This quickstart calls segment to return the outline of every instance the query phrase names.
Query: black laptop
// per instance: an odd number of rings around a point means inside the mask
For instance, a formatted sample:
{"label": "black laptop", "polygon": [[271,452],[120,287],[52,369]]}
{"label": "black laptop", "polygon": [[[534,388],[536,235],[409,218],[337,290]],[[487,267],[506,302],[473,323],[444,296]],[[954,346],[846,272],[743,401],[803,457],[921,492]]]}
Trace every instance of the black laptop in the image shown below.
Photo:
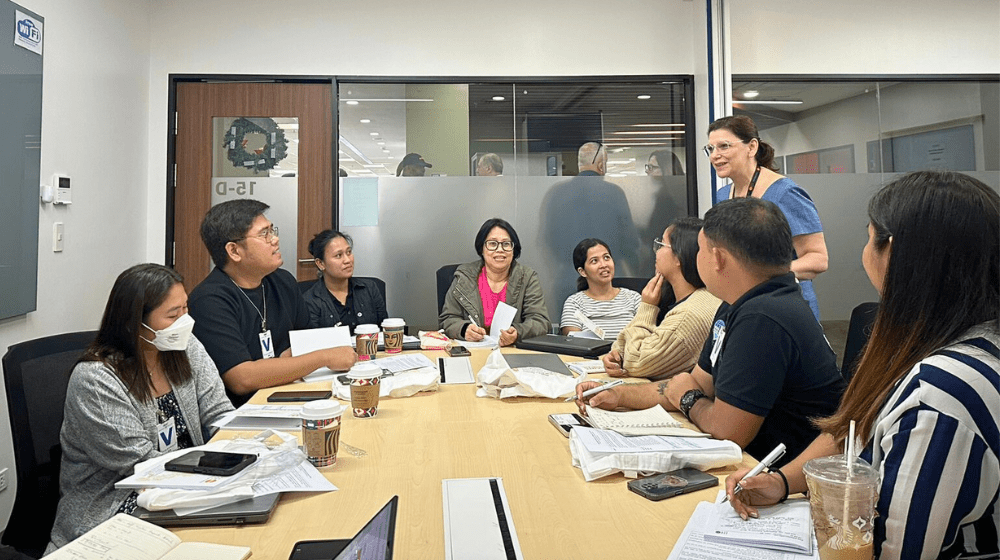
{"label": "black laptop", "polygon": [[175,526],[193,526],[236,525],[267,522],[280,497],[280,492],[229,503],[184,516],[177,515],[172,509],[156,511],[150,511],[138,506],[131,515],[160,526],[170,527]]}
{"label": "black laptop", "polygon": [[614,341],[608,340],[547,334],[519,341],[514,345],[518,348],[537,351],[578,356],[588,358],[597,358],[609,352]]}
{"label": "black laptop", "polygon": [[359,558],[366,560],[393,560],[394,540],[398,502],[398,496],[394,496],[352,539],[316,540],[300,541],[295,544],[288,560],[355,560]]}

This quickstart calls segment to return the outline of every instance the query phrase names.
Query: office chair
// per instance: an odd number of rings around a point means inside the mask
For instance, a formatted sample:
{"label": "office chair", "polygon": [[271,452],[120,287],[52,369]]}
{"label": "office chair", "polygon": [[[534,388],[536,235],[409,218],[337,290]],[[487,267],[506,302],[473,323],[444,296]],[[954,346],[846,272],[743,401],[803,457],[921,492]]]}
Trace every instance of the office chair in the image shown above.
{"label": "office chair", "polygon": [[627,288],[641,294],[641,293],[651,278],[633,277],[614,277],[612,280],[612,286],[615,287]]}
{"label": "office chair", "polygon": [[852,312],[847,335],[841,369],[843,377],[849,382],[855,371],[862,351],[871,335],[879,304],[875,302],[864,302],[855,307]]}
{"label": "office chair", "polygon": [[436,280],[438,307],[438,317],[441,314],[448,290],[453,282],[454,273],[459,264],[450,264],[440,267],[436,272]]}
{"label": "office chair", "polygon": [[48,542],[59,498],[59,471],[61,455],[60,432],[69,377],[73,366],[96,336],[96,330],[61,334],[23,342],[10,347],[2,359],[3,373],[11,426],[17,481],[17,489],[9,524],[3,534],[2,543],[40,558]]}

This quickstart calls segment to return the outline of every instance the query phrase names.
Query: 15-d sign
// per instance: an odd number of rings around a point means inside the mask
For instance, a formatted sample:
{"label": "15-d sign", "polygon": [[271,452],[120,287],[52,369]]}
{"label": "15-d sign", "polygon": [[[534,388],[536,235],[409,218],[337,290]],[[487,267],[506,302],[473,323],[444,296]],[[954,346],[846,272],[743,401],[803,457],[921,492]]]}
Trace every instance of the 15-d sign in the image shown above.
{"label": "15-d sign", "polygon": [[224,180],[215,182],[215,194],[221,197],[231,194],[235,194],[239,196],[254,195],[254,187],[258,181],[245,181]]}

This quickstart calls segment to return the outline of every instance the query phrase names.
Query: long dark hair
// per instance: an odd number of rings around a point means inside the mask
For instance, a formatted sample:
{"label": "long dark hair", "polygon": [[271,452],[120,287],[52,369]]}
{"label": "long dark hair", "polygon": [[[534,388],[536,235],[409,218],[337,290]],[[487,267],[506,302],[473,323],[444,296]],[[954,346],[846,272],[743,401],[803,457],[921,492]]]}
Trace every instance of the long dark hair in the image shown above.
{"label": "long dark hair", "polygon": [[[348,244],[353,250],[353,239],[349,235],[337,230],[329,229],[317,233],[308,245],[308,250],[315,259],[324,260],[326,248],[331,241],[338,238],[344,238]],[[323,276],[322,270],[317,270],[319,278]]]}
{"label": "long dark hair", "polygon": [[868,213],[874,232],[874,246],[878,252],[889,251],[879,307],[871,336],[838,411],[831,417],[817,424],[839,441],[847,435],[850,419],[858,422],[858,433],[865,437],[870,433],[882,406],[896,384],[916,364],[975,325],[989,321],[1000,326],[1000,195],[976,179],[954,172],[922,171],[905,175],[881,189],[870,201]]}
{"label": "long dark hair", "polygon": [[706,287],[697,269],[697,255],[699,250],[698,235],[703,225],[703,220],[695,217],[682,217],[671,222],[670,226],[669,241],[671,246],[671,250],[677,257],[680,262],[682,275],[687,282],[696,288]]}
{"label": "long dark hair", "polygon": [[[99,361],[112,370],[125,385],[131,395],[143,402],[151,401],[153,397],[151,378],[139,347],[139,336],[146,329],[141,324],[147,321],[149,313],[164,302],[171,288],[184,280],[178,272],[161,265],[148,263],[133,266],[120,274],[113,285],[96,339],[88,348],[78,362]],[[193,376],[185,351],[159,351],[158,362],[171,384],[181,384]],[[141,336],[151,337],[152,333],[147,333]]]}
{"label": "long dark hair", "polygon": [[[599,239],[593,238],[586,238],[579,242],[573,251],[572,256],[573,263],[576,270],[583,268],[586,262],[589,249],[596,246],[603,246],[613,258],[610,249],[606,243]],[[583,291],[589,288],[588,280],[584,277],[578,276],[576,283],[577,291]]]}
{"label": "long dark hair", "polygon": [[761,140],[755,123],[748,117],[741,115],[739,116],[729,116],[718,119],[710,124],[709,133],[722,129],[728,130],[743,141],[747,143],[755,138],[758,142],[758,149],[755,155],[756,163],[762,167],[777,172],[778,168],[774,162],[774,148]]}

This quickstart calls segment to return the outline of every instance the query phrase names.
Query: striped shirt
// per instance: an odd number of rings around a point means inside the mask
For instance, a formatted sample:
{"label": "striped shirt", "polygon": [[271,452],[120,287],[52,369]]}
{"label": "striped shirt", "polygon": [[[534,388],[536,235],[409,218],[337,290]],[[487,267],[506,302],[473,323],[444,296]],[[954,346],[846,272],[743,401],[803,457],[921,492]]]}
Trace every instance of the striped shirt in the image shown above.
{"label": "striped shirt", "polygon": [[1000,485],[1000,434],[997,417],[1000,406],[1000,337],[996,323],[988,323],[972,328],[956,341],[918,363],[898,384],[879,414],[872,439],[861,456],[880,470],[881,482],[875,527],[875,557],[883,559],[952,558],[997,558],[1000,547],[998,497]]}
{"label": "striped shirt", "polygon": [[614,340],[622,329],[626,327],[636,314],[641,300],[641,295],[635,291],[620,287],[618,294],[611,300],[603,301],[591,299],[584,291],[579,291],[569,296],[565,301],[559,327],[574,327],[585,331],[583,323],[574,316],[578,310],[604,330],[604,338],[608,340]]}

